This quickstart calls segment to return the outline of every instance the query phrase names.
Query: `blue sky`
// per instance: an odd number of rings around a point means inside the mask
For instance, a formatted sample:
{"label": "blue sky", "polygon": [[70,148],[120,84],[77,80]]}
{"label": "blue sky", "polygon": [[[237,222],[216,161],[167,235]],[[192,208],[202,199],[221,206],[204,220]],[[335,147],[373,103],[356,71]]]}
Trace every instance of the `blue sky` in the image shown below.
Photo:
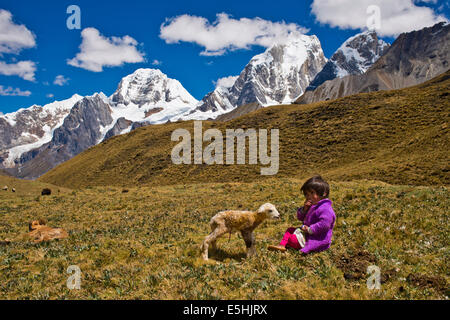
{"label": "blue sky", "polygon": [[[258,16],[265,23],[272,22],[283,26],[294,25],[300,30],[308,29],[307,34],[316,34],[320,40],[325,54],[328,58],[347,38],[359,32],[363,28],[360,21],[365,20],[365,7],[358,7],[363,1],[354,1],[337,9],[330,4],[330,0],[288,1],[284,0],[234,1],[177,1],[169,0],[156,2],[132,0],[125,1],[32,1],[0,0],[0,8],[11,13],[13,25],[22,25],[33,35],[35,43],[11,52],[2,51],[2,40],[0,36],[0,63],[12,65],[21,61],[30,61],[36,66],[32,76],[7,75],[0,70],[0,112],[6,113],[35,104],[41,105],[70,97],[75,93],[87,95],[102,91],[109,96],[115,91],[121,78],[140,68],[158,68],[170,77],[178,80],[195,98],[200,99],[214,88],[214,81],[223,77],[238,75],[253,56],[264,51],[264,46],[249,44],[247,49],[230,50],[227,46],[219,56],[203,56],[208,39],[201,39],[201,32],[194,32],[193,40],[186,41],[182,30],[174,29],[172,35],[183,41],[172,43],[160,37],[160,29],[163,22],[167,27],[171,22],[165,20],[184,15],[191,24],[201,17],[207,19],[213,26],[219,13],[225,13],[237,21],[247,17],[252,24]],[[103,66],[102,71],[98,72],[68,64],[81,50],[82,32],[85,28],[94,28],[105,38],[129,36],[137,42],[133,49],[142,57],[143,62],[121,64],[113,67]],[[387,4],[386,0],[372,0],[380,3],[384,39],[389,42],[393,41],[397,32],[410,30],[398,30],[397,26],[402,19],[410,20],[411,28],[417,27],[416,14],[424,15],[423,21],[433,21],[449,17],[449,1],[425,0],[398,0],[410,10],[411,15],[405,15],[405,8],[395,8]],[[66,21],[69,16],[66,12],[68,5],[78,5],[81,10],[81,30],[69,30],[66,26]],[[53,83],[58,75],[67,80],[58,85]],[[243,30],[236,37],[245,36],[249,30]],[[358,16],[351,16],[358,10]],[[153,64],[156,59],[160,65]]]}

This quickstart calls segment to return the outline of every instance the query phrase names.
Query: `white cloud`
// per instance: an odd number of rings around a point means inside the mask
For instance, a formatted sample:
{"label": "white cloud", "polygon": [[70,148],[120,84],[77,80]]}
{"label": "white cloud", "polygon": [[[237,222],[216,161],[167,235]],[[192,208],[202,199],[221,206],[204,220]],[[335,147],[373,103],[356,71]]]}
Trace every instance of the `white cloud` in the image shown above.
{"label": "white cloud", "polygon": [[13,63],[9,64],[2,61],[0,61],[0,74],[3,75],[9,76],[13,75],[18,76],[26,80],[30,81],[34,81],[35,79],[36,64],[32,61],[22,61],[15,63]]}
{"label": "white cloud", "polygon": [[23,91],[19,88],[13,88],[9,86],[10,87],[3,87],[1,84],[0,86],[0,96],[30,96],[31,94],[31,92],[27,90],[28,91]]}
{"label": "white cloud", "polygon": [[144,61],[144,53],[138,51],[136,47],[138,45],[137,41],[128,35],[121,38],[119,37],[112,37],[108,38],[101,35],[97,29],[93,28],[86,28],[81,32],[82,38],[82,42],[80,46],[80,51],[74,58],[67,61],[67,64],[95,72],[99,72],[103,71],[103,67],[109,67],[120,66],[126,63],[136,63]]}
{"label": "white cloud", "polygon": [[34,47],[36,45],[35,41],[35,37],[30,30],[29,30],[23,25],[15,24],[12,20],[12,14],[8,11],[0,9],[0,55],[3,53],[9,53],[18,54],[22,49]]}
{"label": "white cloud", "polygon": [[152,65],[157,66],[162,65],[162,62],[158,60],[154,59],[156,60],[153,60]]}
{"label": "white cloud", "polygon": [[67,84],[70,79],[69,78],[65,78],[63,75],[60,75],[56,76],[56,77],[53,83],[54,84],[60,86],[65,86],[63,85]]}
{"label": "white cloud", "polygon": [[221,87],[227,88],[231,88],[234,84],[238,78],[238,76],[227,76],[229,77],[225,77],[218,79],[219,80],[213,82],[216,86],[216,88]]}
{"label": "white cloud", "polygon": [[45,95],[47,96],[45,97],[49,98],[53,98],[54,96],[54,94],[50,93]]}
{"label": "white cloud", "polygon": [[381,13],[380,29],[376,31],[382,36],[396,36],[401,33],[421,29],[428,26],[431,26],[439,22],[448,20],[444,16],[438,15],[431,8],[424,6],[416,6],[413,0],[360,0],[356,1],[352,0],[314,0],[312,4],[312,12],[316,17],[319,22],[343,29],[366,29],[367,20],[370,15],[366,13],[368,7],[374,5],[379,6]]}
{"label": "white cloud", "polygon": [[276,42],[282,42],[293,36],[306,33],[309,30],[294,23],[276,22],[268,21],[257,17],[252,19],[246,18],[234,19],[229,15],[225,13],[219,13],[215,22],[211,23],[204,17],[192,16],[187,14],[168,19],[160,26],[160,37],[168,43],[178,43],[181,41],[195,43],[205,48],[201,55],[210,56],[215,56],[222,55],[229,51],[240,49],[248,49],[253,45],[257,45],[265,47],[269,47]]}
{"label": "white cloud", "polygon": [[[13,23],[12,14],[8,11],[0,9],[0,58],[5,54],[19,54],[22,49],[36,47],[35,37],[30,30],[27,29],[26,26]],[[36,63],[32,61],[21,61],[17,62],[16,58],[11,58],[12,63],[8,63],[4,61],[0,61],[0,74],[8,76],[18,76],[26,80],[31,81],[35,80]],[[2,86],[2,95],[26,95],[29,91],[22,92],[20,89],[4,88]]]}

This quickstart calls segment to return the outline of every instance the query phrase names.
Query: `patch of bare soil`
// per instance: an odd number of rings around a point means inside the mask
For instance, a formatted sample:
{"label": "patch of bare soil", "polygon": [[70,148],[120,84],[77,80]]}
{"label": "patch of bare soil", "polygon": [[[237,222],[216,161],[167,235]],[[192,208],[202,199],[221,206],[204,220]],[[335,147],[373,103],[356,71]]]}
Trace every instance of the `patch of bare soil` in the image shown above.
{"label": "patch of bare soil", "polygon": [[[354,253],[353,254],[345,253],[342,255],[335,255],[333,259],[338,268],[344,273],[344,278],[347,280],[353,280],[366,279],[368,276],[367,271],[367,267],[371,265],[377,265],[377,261],[376,257],[372,254],[366,251],[361,250]],[[381,284],[386,282],[393,277],[396,273],[394,269],[387,270],[381,270]]]}
{"label": "patch of bare soil", "polygon": [[447,283],[445,278],[438,276],[425,275],[421,274],[412,273],[407,276],[407,281],[411,284],[421,288],[434,288],[438,291],[442,293],[449,292],[450,289],[448,288]]}

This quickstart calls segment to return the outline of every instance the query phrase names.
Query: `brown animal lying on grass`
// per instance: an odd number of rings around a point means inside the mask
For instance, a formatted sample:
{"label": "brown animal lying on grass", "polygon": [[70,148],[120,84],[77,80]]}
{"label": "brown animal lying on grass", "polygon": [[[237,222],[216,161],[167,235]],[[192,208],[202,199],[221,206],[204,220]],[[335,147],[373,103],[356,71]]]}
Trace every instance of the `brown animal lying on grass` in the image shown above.
{"label": "brown animal lying on grass", "polygon": [[236,231],[240,231],[247,247],[247,258],[255,254],[256,254],[255,241],[253,230],[267,218],[279,219],[280,215],[275,206],[269,203],[266,203],[260,207],[257,211],[238,211],[232,210],[219,212],[210,220],[210,226],[212,231],[205,239],[201,246],[202,256],[204,260],[208,260],[208,249],[210,243],[215,249],[217,238],[227,233],[231,233]]}
{"label": "brown animal lying on grass", "polygon": [[60,228],[53,228],[46,226],[46,222],[42,219],[38,219],[40,220],[35,220],[29,223],[29,234],[19,236],[12,240],[8,239],[0,240],[0,245],[8,245],[14,242],[26,241],[30,239],[35,243],[39,243],[43,241],[47,241],[55,239],[64,239],[68,237],[68,233],[64,229]]}
{"label": "brown animal lying on grass", "polygon": [[39,220],[35,220],[29,223],[29,231],[28,236],[34,241],[32,242],[38,243],[43,241],[47,241],[55,239],[63,239],[68,237],[68,233],[64,229],[60,228],[53,228],[46,226],[46,222],[41,219]]}

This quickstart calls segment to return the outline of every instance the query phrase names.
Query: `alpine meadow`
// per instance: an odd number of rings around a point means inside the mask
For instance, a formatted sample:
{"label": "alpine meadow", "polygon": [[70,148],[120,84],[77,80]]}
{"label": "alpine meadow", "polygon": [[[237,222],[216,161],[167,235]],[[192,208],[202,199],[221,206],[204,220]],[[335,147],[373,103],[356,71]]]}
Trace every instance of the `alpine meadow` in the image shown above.
{"label": "alpine meadow", "polygon": [[[264,2],[230,0],[225,4],[201,0],[194,4],[176,0],[160,3],[132,0],[127,3],[78,0],[76,6],[47,1],[20,6],[15,1],[3,0],[0,11],[0,300],[179,300],[188,315],[220,316],[221,307],[198,300],[240,300],[236,308],[248,307],[256,318],[264,311],[271,315],[272,301],[262,304],[260,300],[448,300],[450,296],[450,143],[450,5],[440,1],[349,1],[319,0]],[[176,304],[165,314],[184,310]]]}

